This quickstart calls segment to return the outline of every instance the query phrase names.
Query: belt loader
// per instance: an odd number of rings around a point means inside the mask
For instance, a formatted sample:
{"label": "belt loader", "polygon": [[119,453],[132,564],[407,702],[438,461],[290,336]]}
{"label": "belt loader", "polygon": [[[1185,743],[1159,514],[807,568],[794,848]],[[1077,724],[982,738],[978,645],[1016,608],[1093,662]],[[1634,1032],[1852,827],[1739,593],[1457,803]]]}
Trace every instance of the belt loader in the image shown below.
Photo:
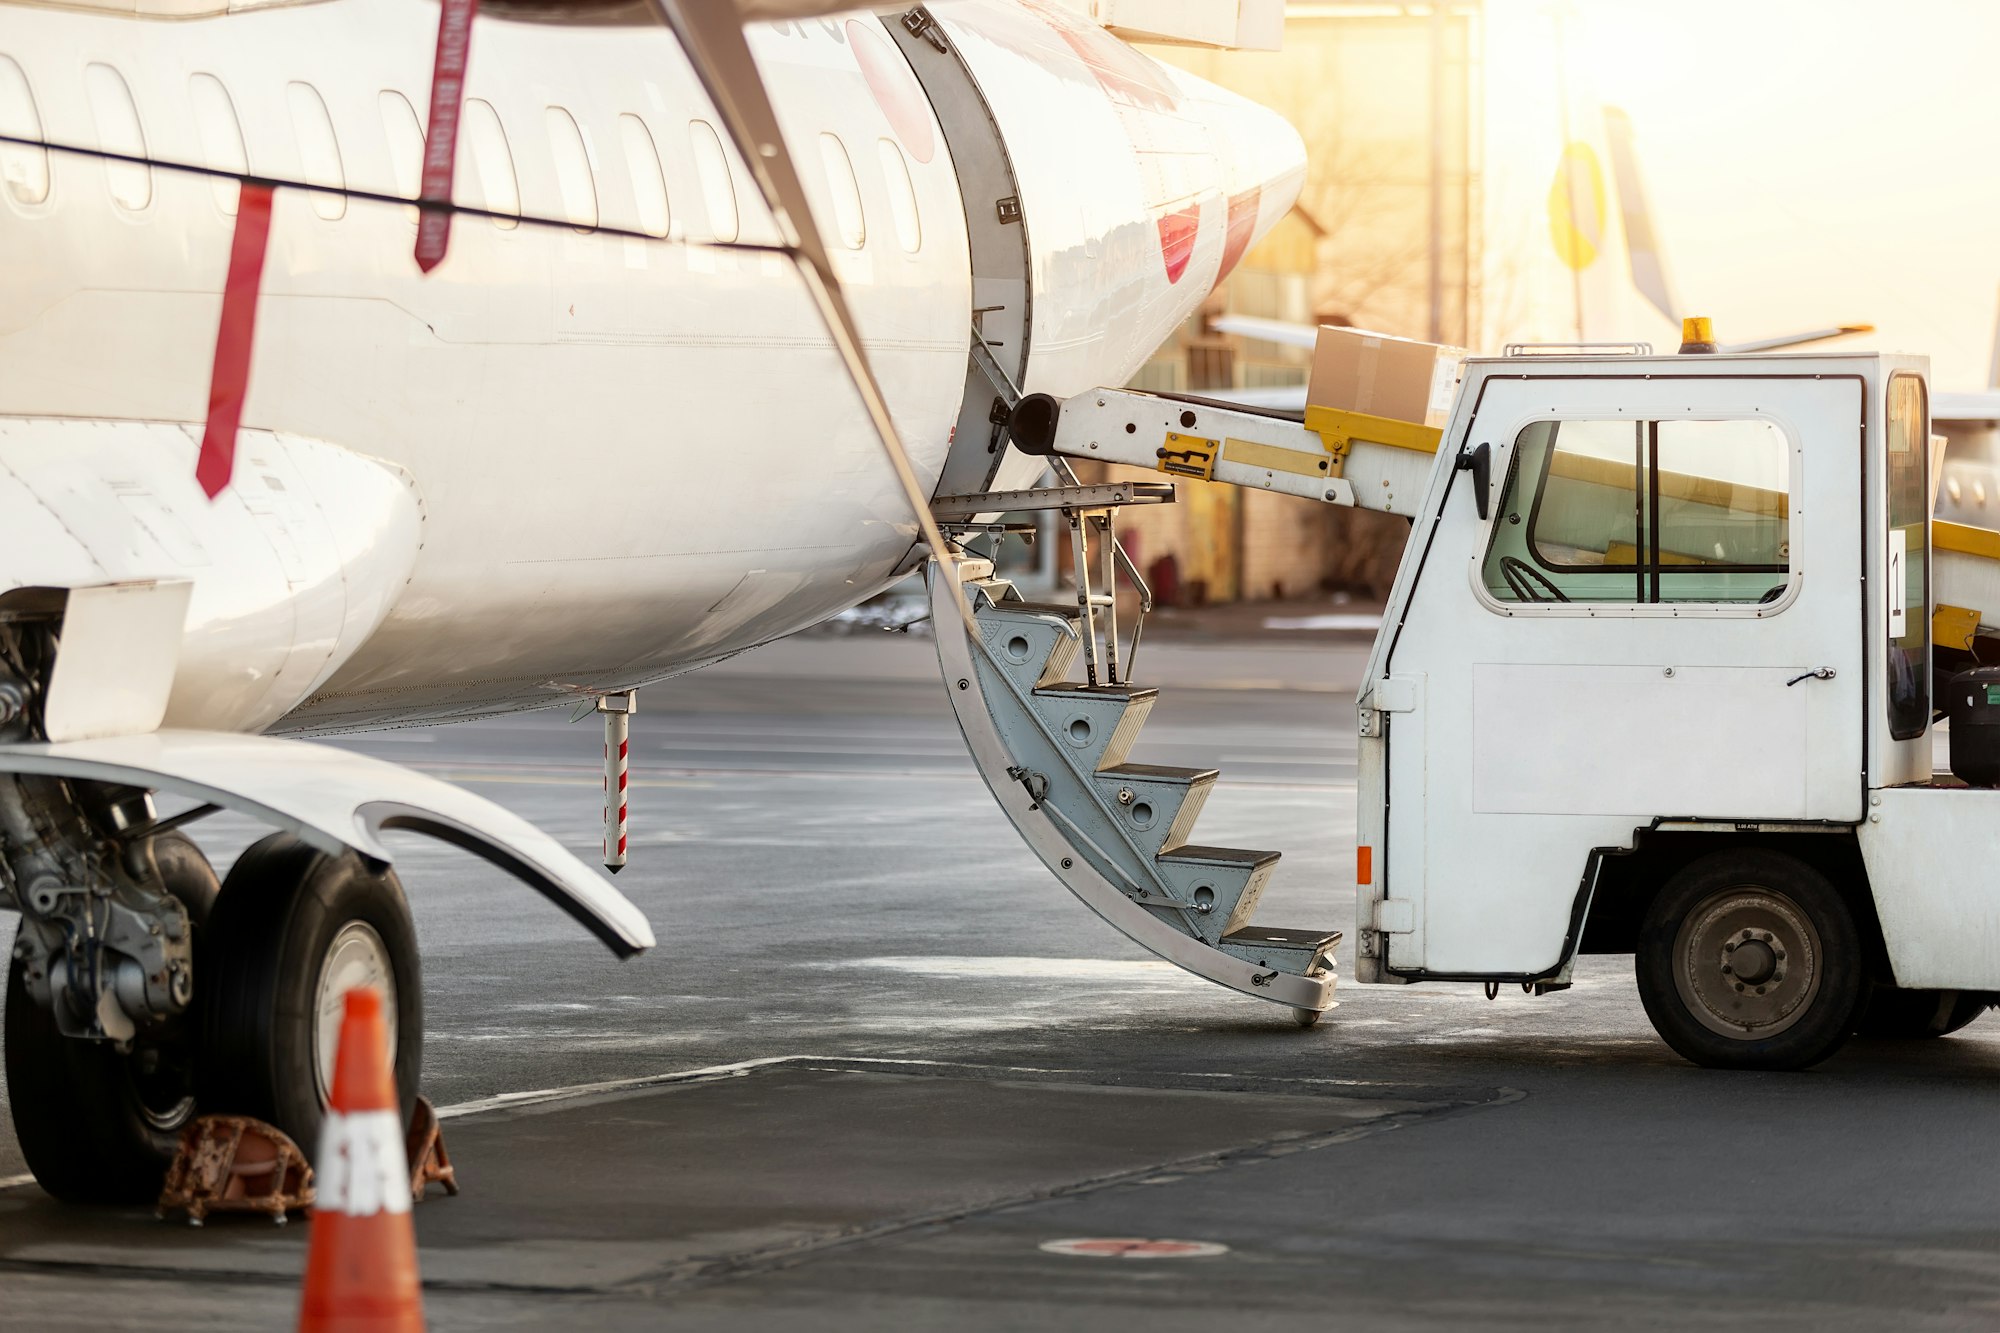
{"label": "belt loader", "polygon": [[[1686,1058],[1711,1067],[1804,1068],[1829,1056],[1860,1023],[1913,1036],[1952,1030],[2000,997],[2000,892],[1988,871],[2000,793],[1933,772],[1934,660],[1943,682],[2000,627],[2000,535],[1930,521],[1937,455],[1929,429],[1925,358],[1890,355],[1655,355],[1576,347],[1469,360],[1442,428],[1321,406],[1295,416],[1126,390],[1006,400],[1015,445],[1052,459],[1104,460],[1408,516],[1412,532],[1358,693],[1357,981],[1445,981],[1565,989],[1580,952],[1635,954],[1640,996],[1661,1037]],[[1101,916],[1164,958],[1313,1022],[1332,1002],[1335,932],[1257,927],[1249,918],[1278,855],[1191,842],[1193,820],[1216,773],[1126,762],[1156,693],[1120,677],[1112,515],[1118,506],[1170,499],[1159,482],[941,498],[939,519],[963,532],[1000,510],[1061,508],[1076,539],[1076,604],[1028,603],[982,559],[956,554],[937,562],[931,582],[941,664],[966,740],[1002,807],[1050,869]],[[972,631],[957,632],[960,593],[973,611]]]}

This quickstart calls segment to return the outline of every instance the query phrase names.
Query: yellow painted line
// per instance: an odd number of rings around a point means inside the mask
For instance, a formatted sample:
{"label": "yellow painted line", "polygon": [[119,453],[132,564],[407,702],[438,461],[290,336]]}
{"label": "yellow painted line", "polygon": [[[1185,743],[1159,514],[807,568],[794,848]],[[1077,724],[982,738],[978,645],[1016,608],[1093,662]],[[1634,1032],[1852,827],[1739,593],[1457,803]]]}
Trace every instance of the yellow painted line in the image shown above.
{"label": "yellow painted line", "polygon": [[1932,524],[1932,540],[1935,548],[2000,561],[2000,531],[1944,521],[1934,520]]}
{"label": "yellow painted line", "polygon": [[1250,467],[1316,477],[1328,475],[1330,460],[1325,453],[1315,455],[1300,451],[1230,437],[1224,443],[1223,461]]}

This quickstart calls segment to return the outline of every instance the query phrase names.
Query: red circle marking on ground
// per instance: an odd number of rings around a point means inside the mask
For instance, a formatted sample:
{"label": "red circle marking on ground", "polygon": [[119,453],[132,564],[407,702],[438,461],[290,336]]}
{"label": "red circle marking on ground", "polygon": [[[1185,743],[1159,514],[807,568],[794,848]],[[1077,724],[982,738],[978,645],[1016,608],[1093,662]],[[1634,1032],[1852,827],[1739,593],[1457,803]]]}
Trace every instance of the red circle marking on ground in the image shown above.
{"label": "red circle marking on ground", "polygon": [[1188,1258],[1213,1256],[1228,1252],[1229,1247],[1220,1243],[1126,1237],[1122,1238],[1076,1238],[1046,1241],[1038,1247],[1046,1252],[1076,1256],[1127,1259]]}

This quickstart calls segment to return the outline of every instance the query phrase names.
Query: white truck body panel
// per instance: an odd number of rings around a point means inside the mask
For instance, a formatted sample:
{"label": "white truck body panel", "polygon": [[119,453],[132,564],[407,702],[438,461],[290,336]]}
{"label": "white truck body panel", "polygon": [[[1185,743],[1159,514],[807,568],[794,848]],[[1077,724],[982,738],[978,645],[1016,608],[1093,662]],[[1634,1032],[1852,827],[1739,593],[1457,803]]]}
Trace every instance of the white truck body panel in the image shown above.
{"label": "white truck body panel", "polygon": [[1995,828],[2000,828],[2000,789],[1903,787],[1873,792],[1868,819],[1858,829],[1859,842],[1896,985],[1907,988],[1992,990],[2000,986],[2000,878],[1996,878],[1992,848]]}

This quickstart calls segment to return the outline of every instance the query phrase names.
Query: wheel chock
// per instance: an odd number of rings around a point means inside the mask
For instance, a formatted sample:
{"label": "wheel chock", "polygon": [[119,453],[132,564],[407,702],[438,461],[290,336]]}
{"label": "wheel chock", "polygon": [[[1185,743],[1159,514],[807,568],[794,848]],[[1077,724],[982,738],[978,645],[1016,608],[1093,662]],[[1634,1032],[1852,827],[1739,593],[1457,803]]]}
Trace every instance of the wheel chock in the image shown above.
{"label": "wheel chock", "polygon": [[433,1105],[426,1097],[418,1096],[405,1144],[412,1175],[411,1183],[413,1202],[423,1202],[430,1182],[442,1183],[449,1197],[460,1193],[454,1170],[445,1145],[440,1123]]}
{"label": "wheel chock", "polygon": [[308,1208],[315,1202],[312,1167],[294,1141],[276,1127],[250,1117],[214,1114],[199,1117],[184,1130],[156,1207],[156,1216],[164,1220],[170,1209],[184,1212],[190,1226],[201,1226],[210,1212],[261,1212],[282,1226],[292,1210]]}

